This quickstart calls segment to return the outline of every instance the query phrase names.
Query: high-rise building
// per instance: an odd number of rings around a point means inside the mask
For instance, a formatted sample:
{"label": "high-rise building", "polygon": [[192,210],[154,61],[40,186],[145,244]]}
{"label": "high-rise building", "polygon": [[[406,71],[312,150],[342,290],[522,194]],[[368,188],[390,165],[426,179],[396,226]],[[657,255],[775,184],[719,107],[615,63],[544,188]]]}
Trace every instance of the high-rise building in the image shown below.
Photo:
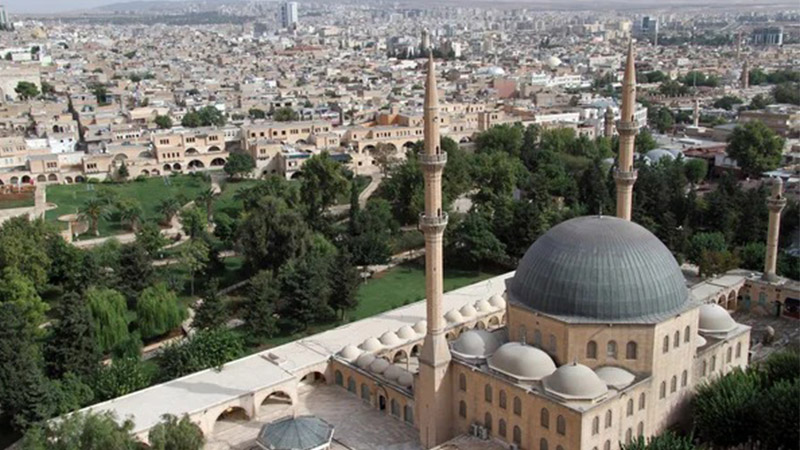
{"label": "high-rise building", "polygon": [[779,46],[783,44],[783,27],[766,27],[753,30],[751,36],[752,45],[777,45]]}
{"label": "high-rise building", "polygon": [[0,4],[0,30],[9,30],[11,29],[11,25],[5,8],[5,5]]}
{"label": "high-rise building", "polygon": [[297,2],[284,2],[281,6],[281,24],[283,28],[292,29],[296,29],[298,22],[298,6]]}

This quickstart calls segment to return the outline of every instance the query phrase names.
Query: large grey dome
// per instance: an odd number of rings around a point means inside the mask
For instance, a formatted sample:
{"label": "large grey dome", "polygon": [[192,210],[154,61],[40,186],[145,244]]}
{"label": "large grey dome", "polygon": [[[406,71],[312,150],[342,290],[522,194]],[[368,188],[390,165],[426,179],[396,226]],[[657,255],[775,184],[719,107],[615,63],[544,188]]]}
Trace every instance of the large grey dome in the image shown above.
{"label": "large grey dome", "polygon": [[514,277],[508,281],[509,299],[543,313],[579,320],[622,321],[651,321],[681,309],[688,300],[688,293],[682,273],[674,257],[658,238],[638,224],[613,217],[589,216],[572,219],[555,226],[537,240],[528,250],[520,263]]}

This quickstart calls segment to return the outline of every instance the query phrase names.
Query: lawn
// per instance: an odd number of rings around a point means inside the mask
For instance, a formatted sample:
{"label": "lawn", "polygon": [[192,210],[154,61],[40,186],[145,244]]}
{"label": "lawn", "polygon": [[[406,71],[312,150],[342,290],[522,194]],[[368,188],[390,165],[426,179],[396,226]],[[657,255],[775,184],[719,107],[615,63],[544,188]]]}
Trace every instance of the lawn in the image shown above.
{"label": "lawn", "polygon": [[0,199],[0,209],[9,209],[29,207],[33,207],[35,203],[33,193],[21,195],[20,194],[12,195],[7,195]]}
{"label": "lawn", "polygon": [[258,184],[259,180],[242,180],[238,181],[227,181],[222,184],[222,193],[215,199],[213,208],[215,212],[219,212],[224,213],[233,218],[238,218],[241,213],[243,206],[242,202],[234,198],[237,192],[243,189],[250,188]]}
{"label": "lawn", "polygon": [[[159,203],[163,200],[170,197],[178,198],[181,203],[185,203],[194,199],[200,192],[210,187],[210,183],[199,176],[180,175],[178,176],[148,178],[142,181],[132,181],[125,183],[87,183],[68,185],[58,185],[48,186],[46,193],[48,202],[56,204],[57,208],[46,212],[46,220],[56,222],[58,217],[65,214],[76,213],[87,200],[95,197],[100,193],[106,191],[112,192],[118,199],[131,198],[139,202],[143,211],[143,220],[152,220],[161,219],[156,210]],[[109,214],[99,220],[99,228],[100,236],[107,236],[129,232],[126,226],[114,219],[113,215]],[[83,237],[92,237],[88,233]]]}

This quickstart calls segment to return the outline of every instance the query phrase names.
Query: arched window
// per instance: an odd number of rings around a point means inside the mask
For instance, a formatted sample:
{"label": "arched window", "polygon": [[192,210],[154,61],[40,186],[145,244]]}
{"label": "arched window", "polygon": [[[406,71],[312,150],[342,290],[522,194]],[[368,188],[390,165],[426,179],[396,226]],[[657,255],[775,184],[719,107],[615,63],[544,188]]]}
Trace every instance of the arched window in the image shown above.
{"label": "arched window", "polygon": [[492,430],[492,417],[491,415],[489,412],[485,413],[484,422],[484,426],[490,433]]}
{"label": "arched window", "polygon": [[634,411],[634,402],[632,398],[628,400],[627,405],[627,416],[629,416],[633,415]]}
{"label": "arched window", "polygon": [[592,435],[595,435],[599,433],[599,416],[595,416],[593,419],[592,424]]}
{"label": "arched window", "polygon": [[541,438],[540,441],[539,449],[542,450],[548,450],[548,443],[546,439],[545,438]]}
{"label": "arched window", "polygon": [[713,355],[711,359],[711,364],[710,371],[713,372],[716,370],[716,355]]}
{"label": "arched window", "polygon": [[557,343],[555,335],[551,334],[549,336],[549,351],[552,353],[556,353],[557,347]]}
{"label": "arched window", "polygon": [[676,391],[677,387],[677,378],[678,377],[674,376],[671,378],[670,389],[670,393],[674,393]]}
{"label": "arched window", "polygon": [[348,391],[355,394],[356,392],[356,382],[352,377],[348,377]]}
{"label": "arched window", "polygon": [[515,425],[513,431],[513,443],[519,446],[521,446],[521,431],[520,427]]}
{"label": "arched window", "polygon": [[406,405],[404,408],[404,419],[406,423],[413,424],[414,422],[414,416],[413,409],[410,405]]}
{"label": "arched window", "polygon": [[459,375],[459,388],[462,392],[466,392],[467,388],[466,377],[463,373]]}
{"label": "arched window", "polygon": [[540,419],[540,424],[543,428],[548,429],[549,429],[549,412],[546,408],[542,408],[541,410]]}
{"label": "arched window", "polygon": [[590,341],[587,343],[586,354],[586,358],[589,359],[596,359],[597,355],[597,345],[595,341]]}
{"label": "arched window", "polygon": [[341,371],[337,370],[335,372],[335,384],[339,386],[343,386],[344,384],[343,375]]}
{"label": "arched window", "polygon": [[691,327],[687,325],[685,328],[684,333],[684,342],[686,343],[690,342],[691,336]]}
{"label": "arched window", "polygon": [[688,382],[688,373],[685,369],[682,373],[681,380],[681,387],[686,387]]}
{"label": "arched window", "polygon": [[639,436],[643,436],[644,434],[644,423],[640,421],[637,427],[637,435]]}
{"label": "arched window", "polygon": [[633,360],[637,359],[637,346],[636,342],[632,341],[629,341],[626,346],[626,359]]}
{"label": "arched window", "polygon": [[466,418],[467,410],[467,406],[466,404],[463,400],[459,402],[459,416],[463,418]]}
{"label": "arched window", "polygon": [[370,400],[371,395],[369,387],[365,384],[361,384],[361,396],[362,400],[369,402]]}
{"label": "arched window", "polygon": [[513,411],[515,415],[521,415],[522,413],[522,405],[521,401],[519,397],[515,397],[514,399],[513,406]]}
{"label": "arched window", "polygon": [[565,419],[562,415],[558,415],[557,418],[557,424],[556,429],[558,434],[563,435],[567,434],[566,433],[566,423]]}
{"label": "arched window", "polygon": [[502,437],[506,438],[506,423],[504,419],[500,419],[498,423],[498,434]]}
{"label": "arched window", "polygon": [[489,403],[493,402],[492,401],[493,394],[491,385],[487,384],[485,386],[485,401]]}
{"label": "arched window", "polygon": [[541,348],[542,344],[542,336],[540,330],[536,329],[535,331],[534,329],[534,338],[533,340],[534,346],[539,347]]}
{"label": "arched window", "polygon": [[613,420],[612,412],[613,411],[609,410],[606,412],[605,419],[605,428],[609,428],[612,426]]}
{"label": "arched window", "polygon": [[519,341],[523,343],[527,343],[527,331],[525,325],[520,325],[519,328]]}
{"label": "arched window", "polygon": [[557,445],[556,450],[564,450],[562,446],[561,445]]}
{"label": "arched window", "polygon": [[662,349],[663,353],[667,353],[669,350],[669,336],[667,335],[665,335],[663,341],[663,347]]}
{"label": "arched window", "polygon": [[604,444],[604,450],[611,450],[611,444],[610,440],[606,440]]}
{"label": "arched window", "polygon": [[704,378],[707,374],[707,361],[704,360],[702,363],[702,375]]}
{"label": "arched window", "polygon": [[617,357],[617,344],[616,342],[612,340],[607,343],[607,357],[612,359],[616,359]]}
{"label": "arched window", "polygon": [[396,417],[399,417],[400,413],[400,409],[399,405],[395,399],[392,399],[390,403],[391,407],[391,414]]}
{"label": "arched window", "polygon": [[732,347],[730,347],[727,349],[726,356],[726,363],[730,363],[732,359]]}
{"label": "arched window", "polygon": [[677,348],[680,344],[680,333],[679,331],[675,331],[675,332],[673,340],[673,347]]}
{"label": "arched window", "polygon": [[625,437],[625,441],[626,443],[630,443],[632,440],[632,428],[628,428],[626,431]]}
{"label": "arched window", "polygon": [[500,408],[505,409],[506,409],[507,405],[507,399],[505,391],[501,389],[499,392],[499,404]]}
{"label": "arched window", "polygon": [[639,397],[639,410],[643,410],[645,408],[646,402],[646,397],[645,393],[641,393]]}
{"label": "arched window", "polygon": [[659,398],[661,399],[665,398],[666,394],[666,382],[664,381],[662,381],[660,387]]}

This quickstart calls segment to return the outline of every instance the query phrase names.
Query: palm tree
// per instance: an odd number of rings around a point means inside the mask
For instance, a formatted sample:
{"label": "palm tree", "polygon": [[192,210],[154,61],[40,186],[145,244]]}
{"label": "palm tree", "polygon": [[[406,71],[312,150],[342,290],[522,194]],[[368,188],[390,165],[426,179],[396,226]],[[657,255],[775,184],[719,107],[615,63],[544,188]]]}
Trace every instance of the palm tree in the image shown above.
{"label": "palm tree", "polygon": [[106,205],[104,201],[96,197],[88,199],[79,209],[78,215],[81,220],[86,220],[90,222],[90,227],[95,236],[99,235],[98,223],[100,218],[105,212]]}
{"label": "palm tree", "polygon": [[210,223],[212,216],[213,202],[217,194],[213,188],[208,188],[200,193],[196,198],[195,202],[199,204],[204,205],[206,211],[207,219]]}
{"label": "palm tree", "polygon": [[127,200],[118,203],[117,207],[120,219],[122,222],[127,223],[130,230],[135,232],[141,219],[142,219],[143,213],[141,206],[137,201],[130,199],[125,199]]}
{"label": "palm tree", "polygon": [[163,225],[169,225],[173,219],[180,209],[181,206],[177,199],[173,197],[169,197],[161,201],[157,207],[157,212],[163,216]]}

